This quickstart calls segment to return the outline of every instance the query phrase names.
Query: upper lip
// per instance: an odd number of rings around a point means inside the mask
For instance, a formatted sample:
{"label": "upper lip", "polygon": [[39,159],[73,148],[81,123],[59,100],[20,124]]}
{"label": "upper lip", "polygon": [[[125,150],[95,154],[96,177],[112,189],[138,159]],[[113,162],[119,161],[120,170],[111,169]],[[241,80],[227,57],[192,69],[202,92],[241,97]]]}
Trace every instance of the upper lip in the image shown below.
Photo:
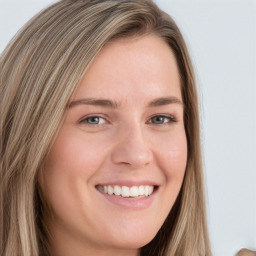
{"label": "upper lip", "polygon": [[157,181],[147,180],[116,180],[114,181],[105,182],[101,182],[95,185],[99,185],[104,186],[110,185],[114,186],[115,185],[124,186],[128,186],[128,187],[144,185],[159,186],[159,183],[155,182]]}

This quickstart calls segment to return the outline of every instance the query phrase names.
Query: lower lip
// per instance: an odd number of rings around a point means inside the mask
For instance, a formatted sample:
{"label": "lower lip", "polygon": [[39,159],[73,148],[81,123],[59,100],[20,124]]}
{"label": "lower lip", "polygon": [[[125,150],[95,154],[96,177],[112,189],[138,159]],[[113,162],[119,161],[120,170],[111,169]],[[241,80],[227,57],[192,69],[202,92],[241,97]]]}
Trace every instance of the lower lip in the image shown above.
{"label": "lower lip", "polygon": [[149,196],[142,197],[138,198],[126,198],[119,196],[106,194],[102,192],[99,191],[99,192],[106,200],[115,205],[118,206],[130,209],[136,209],[140,210],[148,208],[152,203],[154,200],[156,195],[156,191],[155,191]]}

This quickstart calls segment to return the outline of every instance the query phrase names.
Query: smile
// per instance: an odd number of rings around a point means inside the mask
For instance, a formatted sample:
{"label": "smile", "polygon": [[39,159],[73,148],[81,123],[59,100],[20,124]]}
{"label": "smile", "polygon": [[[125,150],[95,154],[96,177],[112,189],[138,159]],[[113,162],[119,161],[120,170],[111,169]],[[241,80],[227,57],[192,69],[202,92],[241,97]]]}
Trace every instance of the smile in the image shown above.
{"label": "smile", "polygon": [[150,185],[144,185],[128,187],[129,186],[125,186],[113,185],[115,186],[109,185],[97,185],[96,187],[99,191],[109,195],[114,195],[126,198],[134,198],[144,196],[149,196],[153,193],[154,189],[154,186]]}

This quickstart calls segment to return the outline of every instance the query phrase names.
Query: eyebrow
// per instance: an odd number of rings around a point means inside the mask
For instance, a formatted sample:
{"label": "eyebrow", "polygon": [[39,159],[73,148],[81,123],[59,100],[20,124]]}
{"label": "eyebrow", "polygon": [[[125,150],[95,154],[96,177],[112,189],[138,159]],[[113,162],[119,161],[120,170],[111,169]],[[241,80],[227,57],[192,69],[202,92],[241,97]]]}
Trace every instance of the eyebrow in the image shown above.
{"label": "eyebrow", "polygon": [[[121,105],[121,103],[120,103],[106,99],[85,98],[84,98],[83,99],[79,99],[75,101],[73,101],[69,104],[69,108],[80,105],[90,105],[99,106],[116,109],[120,107]],[[183,104],[181,100],[173,96],[169,96],[171,97],[162,97],[155,99],[148,104],[148,107],[154,107],[172,104],[179,104],[183,106]]]}
{"label": "eyebrow", "polygon": [[79,105],[92,105],[106,107],[110,108],[114,108],[114,109],[118,108],[120,104],[119,104],[116,102],[110,101],[112,100],[103,99],[85,98],[84,99],[80,99],[72,102],[69,104],[69,108]]}
{"label": "eyebrow", "polygon": [[166,105],[171,104],[179,104],[183,106],[183,104],[181,100],[176,97],[172,96],[168,97],[164,97],[158,98],[152,101],[147,105],[150,107],[154,107]]}

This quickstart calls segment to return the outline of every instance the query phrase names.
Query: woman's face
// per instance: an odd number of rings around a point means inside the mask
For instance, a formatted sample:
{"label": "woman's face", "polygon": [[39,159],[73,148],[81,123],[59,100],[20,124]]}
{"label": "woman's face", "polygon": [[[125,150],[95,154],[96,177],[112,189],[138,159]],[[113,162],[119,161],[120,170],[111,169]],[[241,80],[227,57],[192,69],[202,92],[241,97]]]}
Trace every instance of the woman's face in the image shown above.
{"label": "woman's face", "polygon": [[124,255],[138,255],[138,249],[152,240],[162,225],[173,205],[181,187],[186,166],[187,154],[187,144],[183,120],[183,107],[180,81],[177,66],[174,55],[167,44],[157,36],[149,35],[139,38],[116,40],[104,47],[85,74],[79,86],[72,97],[64,123],[46,161],[44,171],[38,176],[46,200],[52,209],[53,217],[46,219],[51,235],[51,246],[56,255]]}

